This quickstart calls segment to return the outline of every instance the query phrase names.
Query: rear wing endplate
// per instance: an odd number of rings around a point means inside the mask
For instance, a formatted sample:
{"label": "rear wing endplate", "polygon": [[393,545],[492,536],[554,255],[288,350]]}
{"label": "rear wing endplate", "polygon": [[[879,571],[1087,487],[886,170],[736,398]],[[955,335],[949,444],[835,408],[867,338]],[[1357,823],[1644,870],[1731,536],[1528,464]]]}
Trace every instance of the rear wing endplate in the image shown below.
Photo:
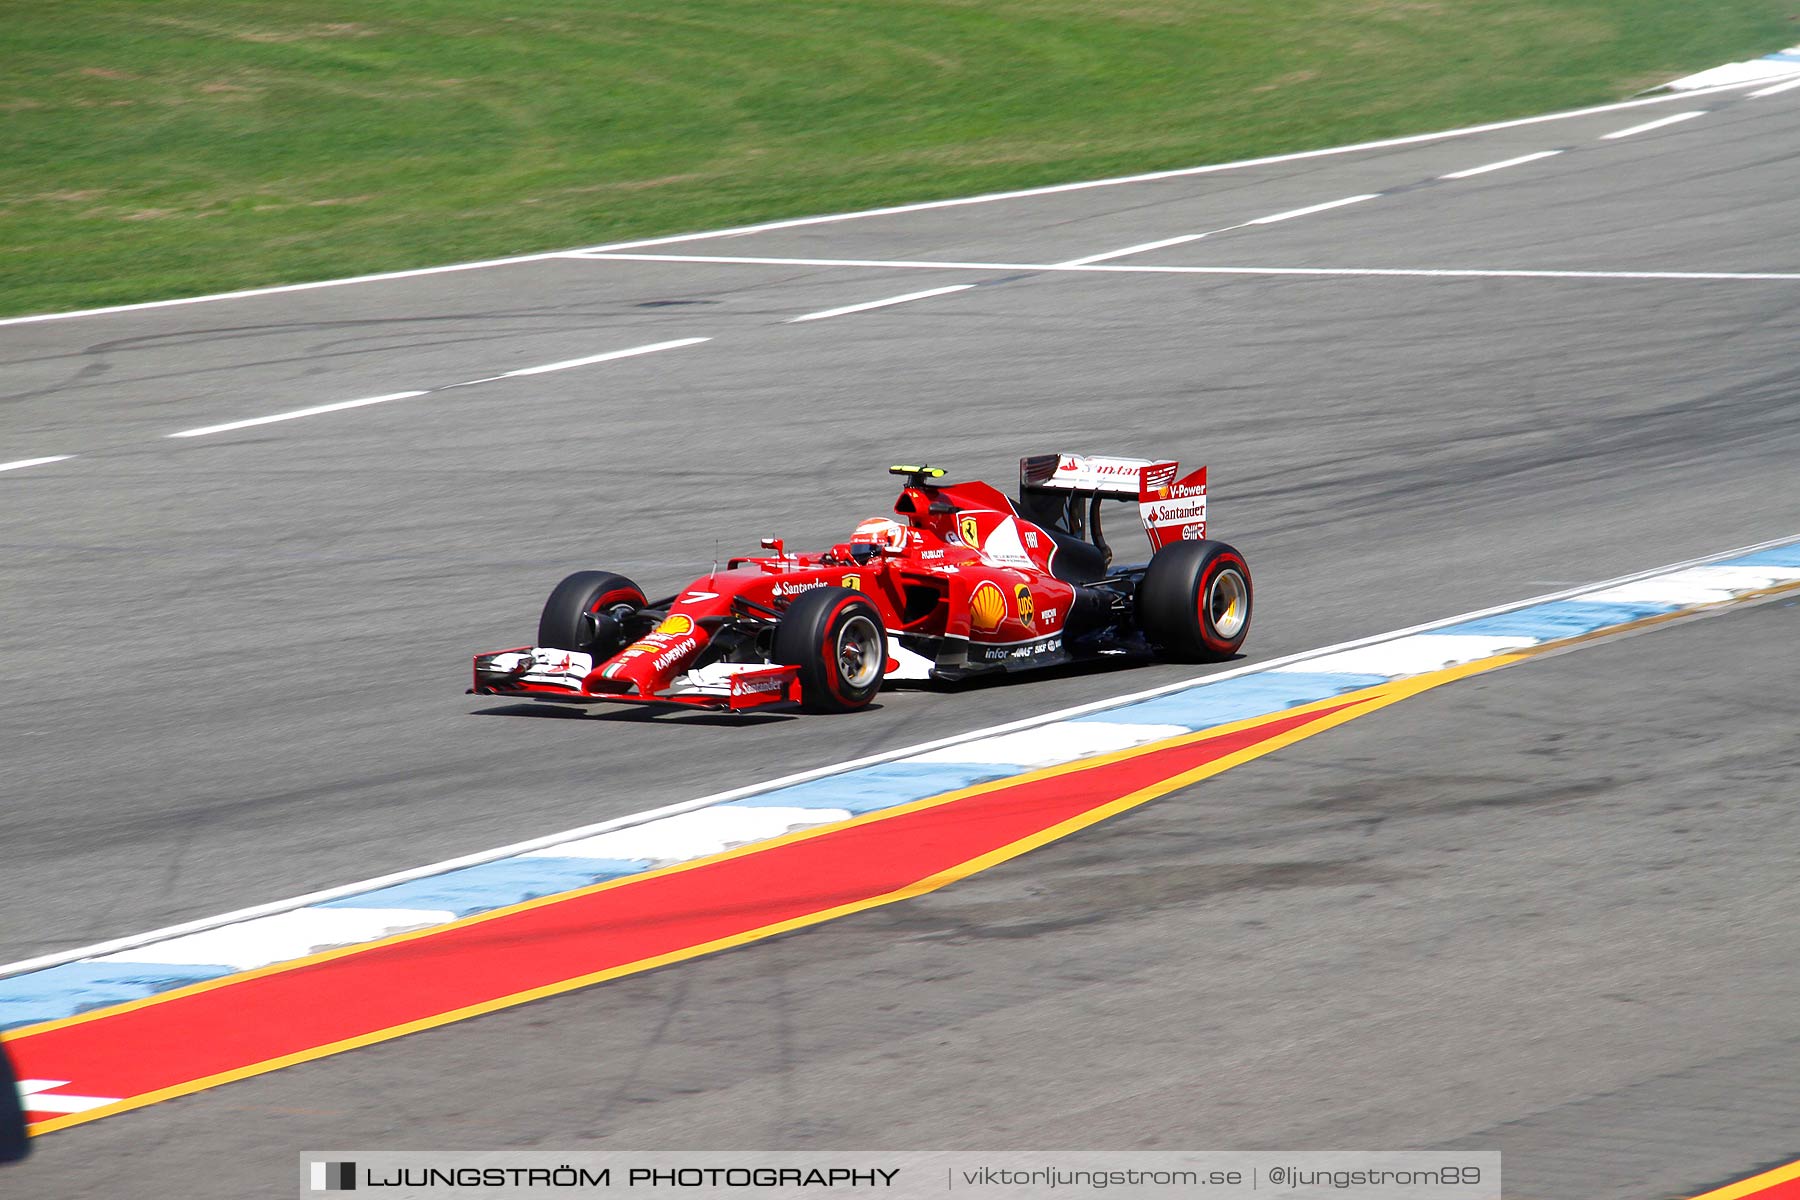
{"label": "rear wing endplate", "polygon": [[1205,466],[1178,480],[1175,476],[1179,468],[1173,463],[1143,470],[1138,497],[1140,518],[1154,551],[1173,542],[1205,539],[1207,526],[1207,470]]}

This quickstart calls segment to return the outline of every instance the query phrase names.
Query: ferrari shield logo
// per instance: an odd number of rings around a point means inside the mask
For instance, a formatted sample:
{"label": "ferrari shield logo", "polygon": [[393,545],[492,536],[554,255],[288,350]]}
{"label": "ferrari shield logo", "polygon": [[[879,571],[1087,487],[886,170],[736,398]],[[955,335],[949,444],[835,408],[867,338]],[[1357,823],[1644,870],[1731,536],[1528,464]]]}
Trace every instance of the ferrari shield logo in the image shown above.
{"label": "ferrari shield logo", "polygon": [[980,543],[978,523],[975,515],[965,515],[960,518],[959,525],[959,533],[964,543],[971,548],[979,548]]}
{"label": "ferrari shield logo", "polygon": [[860,575],[856,574],[847,574],[841,578],[841,586],[848,589],[858,591],[862,591],[862,584]]}
{"label": "ferrari shield logo", "polygon": [[1015,605],[1020,623],[1028,627],[1033,627],[1035,619],[1035,607],[1032,593],[1028,585],[1018,584],[1015,588]]}

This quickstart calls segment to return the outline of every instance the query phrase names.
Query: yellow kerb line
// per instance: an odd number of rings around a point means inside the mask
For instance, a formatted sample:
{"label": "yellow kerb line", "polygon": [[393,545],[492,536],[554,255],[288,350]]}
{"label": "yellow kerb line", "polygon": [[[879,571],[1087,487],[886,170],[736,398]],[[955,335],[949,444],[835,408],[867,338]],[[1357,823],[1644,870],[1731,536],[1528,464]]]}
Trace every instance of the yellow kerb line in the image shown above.
{"label": "yellow kerb line", "polygon": [[1741,1200],[1800,1177],[1800,1159],[1734,1183],[1702,1194],[1691,1200]]}

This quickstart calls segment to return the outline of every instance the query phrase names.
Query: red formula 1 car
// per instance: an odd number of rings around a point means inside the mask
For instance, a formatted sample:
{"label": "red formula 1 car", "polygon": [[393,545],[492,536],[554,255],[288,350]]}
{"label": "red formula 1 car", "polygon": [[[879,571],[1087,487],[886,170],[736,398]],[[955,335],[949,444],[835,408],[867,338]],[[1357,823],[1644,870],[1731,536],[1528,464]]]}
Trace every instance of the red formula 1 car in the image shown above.
{"label": "red formula 1 car", "polygon": [[[652,602],[632,580],[604,571],[578,571],[555,588],[542,611],[536,645],[475,656],[473,692],[566,703],[637,702],[735,710],[797,704],[811,710],[848,711],[868,705],[885,680],[955,679],[982,672],[1013,671],[1107,656],[1189,661],[1225,659],[1236,653],[1248,631],[1252,602],[1251,572],[1235,548],[1206,538],[1206,468],[1180,478],[1177,462],[1063,454],[1024,457],[1016,503],[985,483],[942,484],[943,470],[920,465],[889,468],[906,479],[891,517],[859,523],[849,541],[812,555],[789,553],[779,538],[763,539],[763,556],[734,559],[676,595]],[[1148,562],[1119,566],[1102,531],[1102,508],[1110,501],[1134,503],[1153,552]]]}

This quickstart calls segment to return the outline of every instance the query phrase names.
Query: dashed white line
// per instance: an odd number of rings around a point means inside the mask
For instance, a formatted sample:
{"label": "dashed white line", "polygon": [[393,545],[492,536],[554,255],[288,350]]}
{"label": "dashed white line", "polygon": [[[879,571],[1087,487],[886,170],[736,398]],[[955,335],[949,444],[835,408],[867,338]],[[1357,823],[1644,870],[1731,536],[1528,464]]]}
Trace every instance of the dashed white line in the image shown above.
{"label": "dashed white line", "polygon": [[649,254],[590,252],[583,257],[598,261],[646,261],[676,263],[915,269],[944,271],[1112,273],[1268,276],[1435,278],[1498,278],[1650,281],[1800,282],[1800,272],[1767,272],[1608,271],[1460,268],[1340,268],[1237,266],[1200,266],[1100,263],[1077,265],[1048,263],[984,262]]}
{"label": "dashed white line", "polygon": [[0,463],[0,472],[8,471],[55,463],[69,460],[76,456],[70,455],[57,455],[17,460]]}
{"label": "dashed white line", "polygon": [[1562,154],[1563,150],[1547,150],[1487,164],[1439,176],[1441,180],[1459,180],[1540,160]]}
{"label": "dashed white line", "polygon": [[1209,233],[1193,233],[1126,247],[1070,260],[1056,265],[1061,266],[1078,266],[1091,264],[1188,243],[1208,237]]}
{"label": "dashed white line", "polygon": [[1780,94],[1791,90],[1800,89],[1800,79],[1792,79],[1749,93],[1749,98],[1761,98]]}
{"label": "dashed white line", "polygon": [[771,221],[759,224],[605,244],[573,250],[556,251],[194,296],[59,312],[0,318],[0,327],[274,295],[355,284],[394,281],[462,271],[548,261],[592,251],[625,250],[938,209],[994,203],[1069,192],[1188,177],[1347,154],[1421,144],[1627,110],[1737,90],[1753,84],[1744,80],[1670,96],[1658,96],[1439,131],[1215,164],[861,210]]}
{"label": "dashed white line", "polygon": [[504,379],[548,373],[707,342],[710,338],[694,337],[646,345],[509,371],[498,375],[447,385],[443,388],[406,391],[314,406],[282,413],[195,428],[164,435],[170,438],[190,438],[220,433],[428,395],[434,390],[441,391]]}
{"label": "dashed white line", "polygon": [[955,269],[974,270],[1019,269],[1018,263],[1009,265],[958,261],[788,257],[784,256],[741,256],[644,252],[585,251],[569,257],[592,261],[611,261],[780,266],[829,266],[918,269]]}
{"label": "dashed white line", "polygon": [[1381,193],[1372,193],[1353,196],[1274,214],[1254,219],[1245,223],[1249,225],[1262,225],[1276,223],[1378,198]]}
{"label": "dashed white line", "polygon": [[895,305],[971,289],[974,284],[948,286],[814,312],[791,318],[785,323],[797,323],[825,319]]}
{"label": "dashed white line", "polygon": [[1601,140],[1610,140],[1623,138],[1694,119],[1706,115],[1709,110],[1697,110],[1673,115],[1653,121],[1619,130],[1603,135]]}
{"label": "dashed white line", "polygon": [[422,396],[428,394],[428,390],[413,390],[320,405],[272,415],[194,428],[165,435],[170,438],[191,438],[258,426]]}
{"label": "dashed white line", "polygon": [[710,341],[710,337],[694,337],[653,344],[530,367],[517,369],[490,376],[444,385],[436,390],[443,391],[473,386],[511,378],[537,375],[698,344]]}
{"label": "dashed white line", "polygon": [[564,370],[704,343],[712,339],[705,337],[693,337],[657,343],[541,365],[508,371],[494,378],[508,378],[530,376]]}

